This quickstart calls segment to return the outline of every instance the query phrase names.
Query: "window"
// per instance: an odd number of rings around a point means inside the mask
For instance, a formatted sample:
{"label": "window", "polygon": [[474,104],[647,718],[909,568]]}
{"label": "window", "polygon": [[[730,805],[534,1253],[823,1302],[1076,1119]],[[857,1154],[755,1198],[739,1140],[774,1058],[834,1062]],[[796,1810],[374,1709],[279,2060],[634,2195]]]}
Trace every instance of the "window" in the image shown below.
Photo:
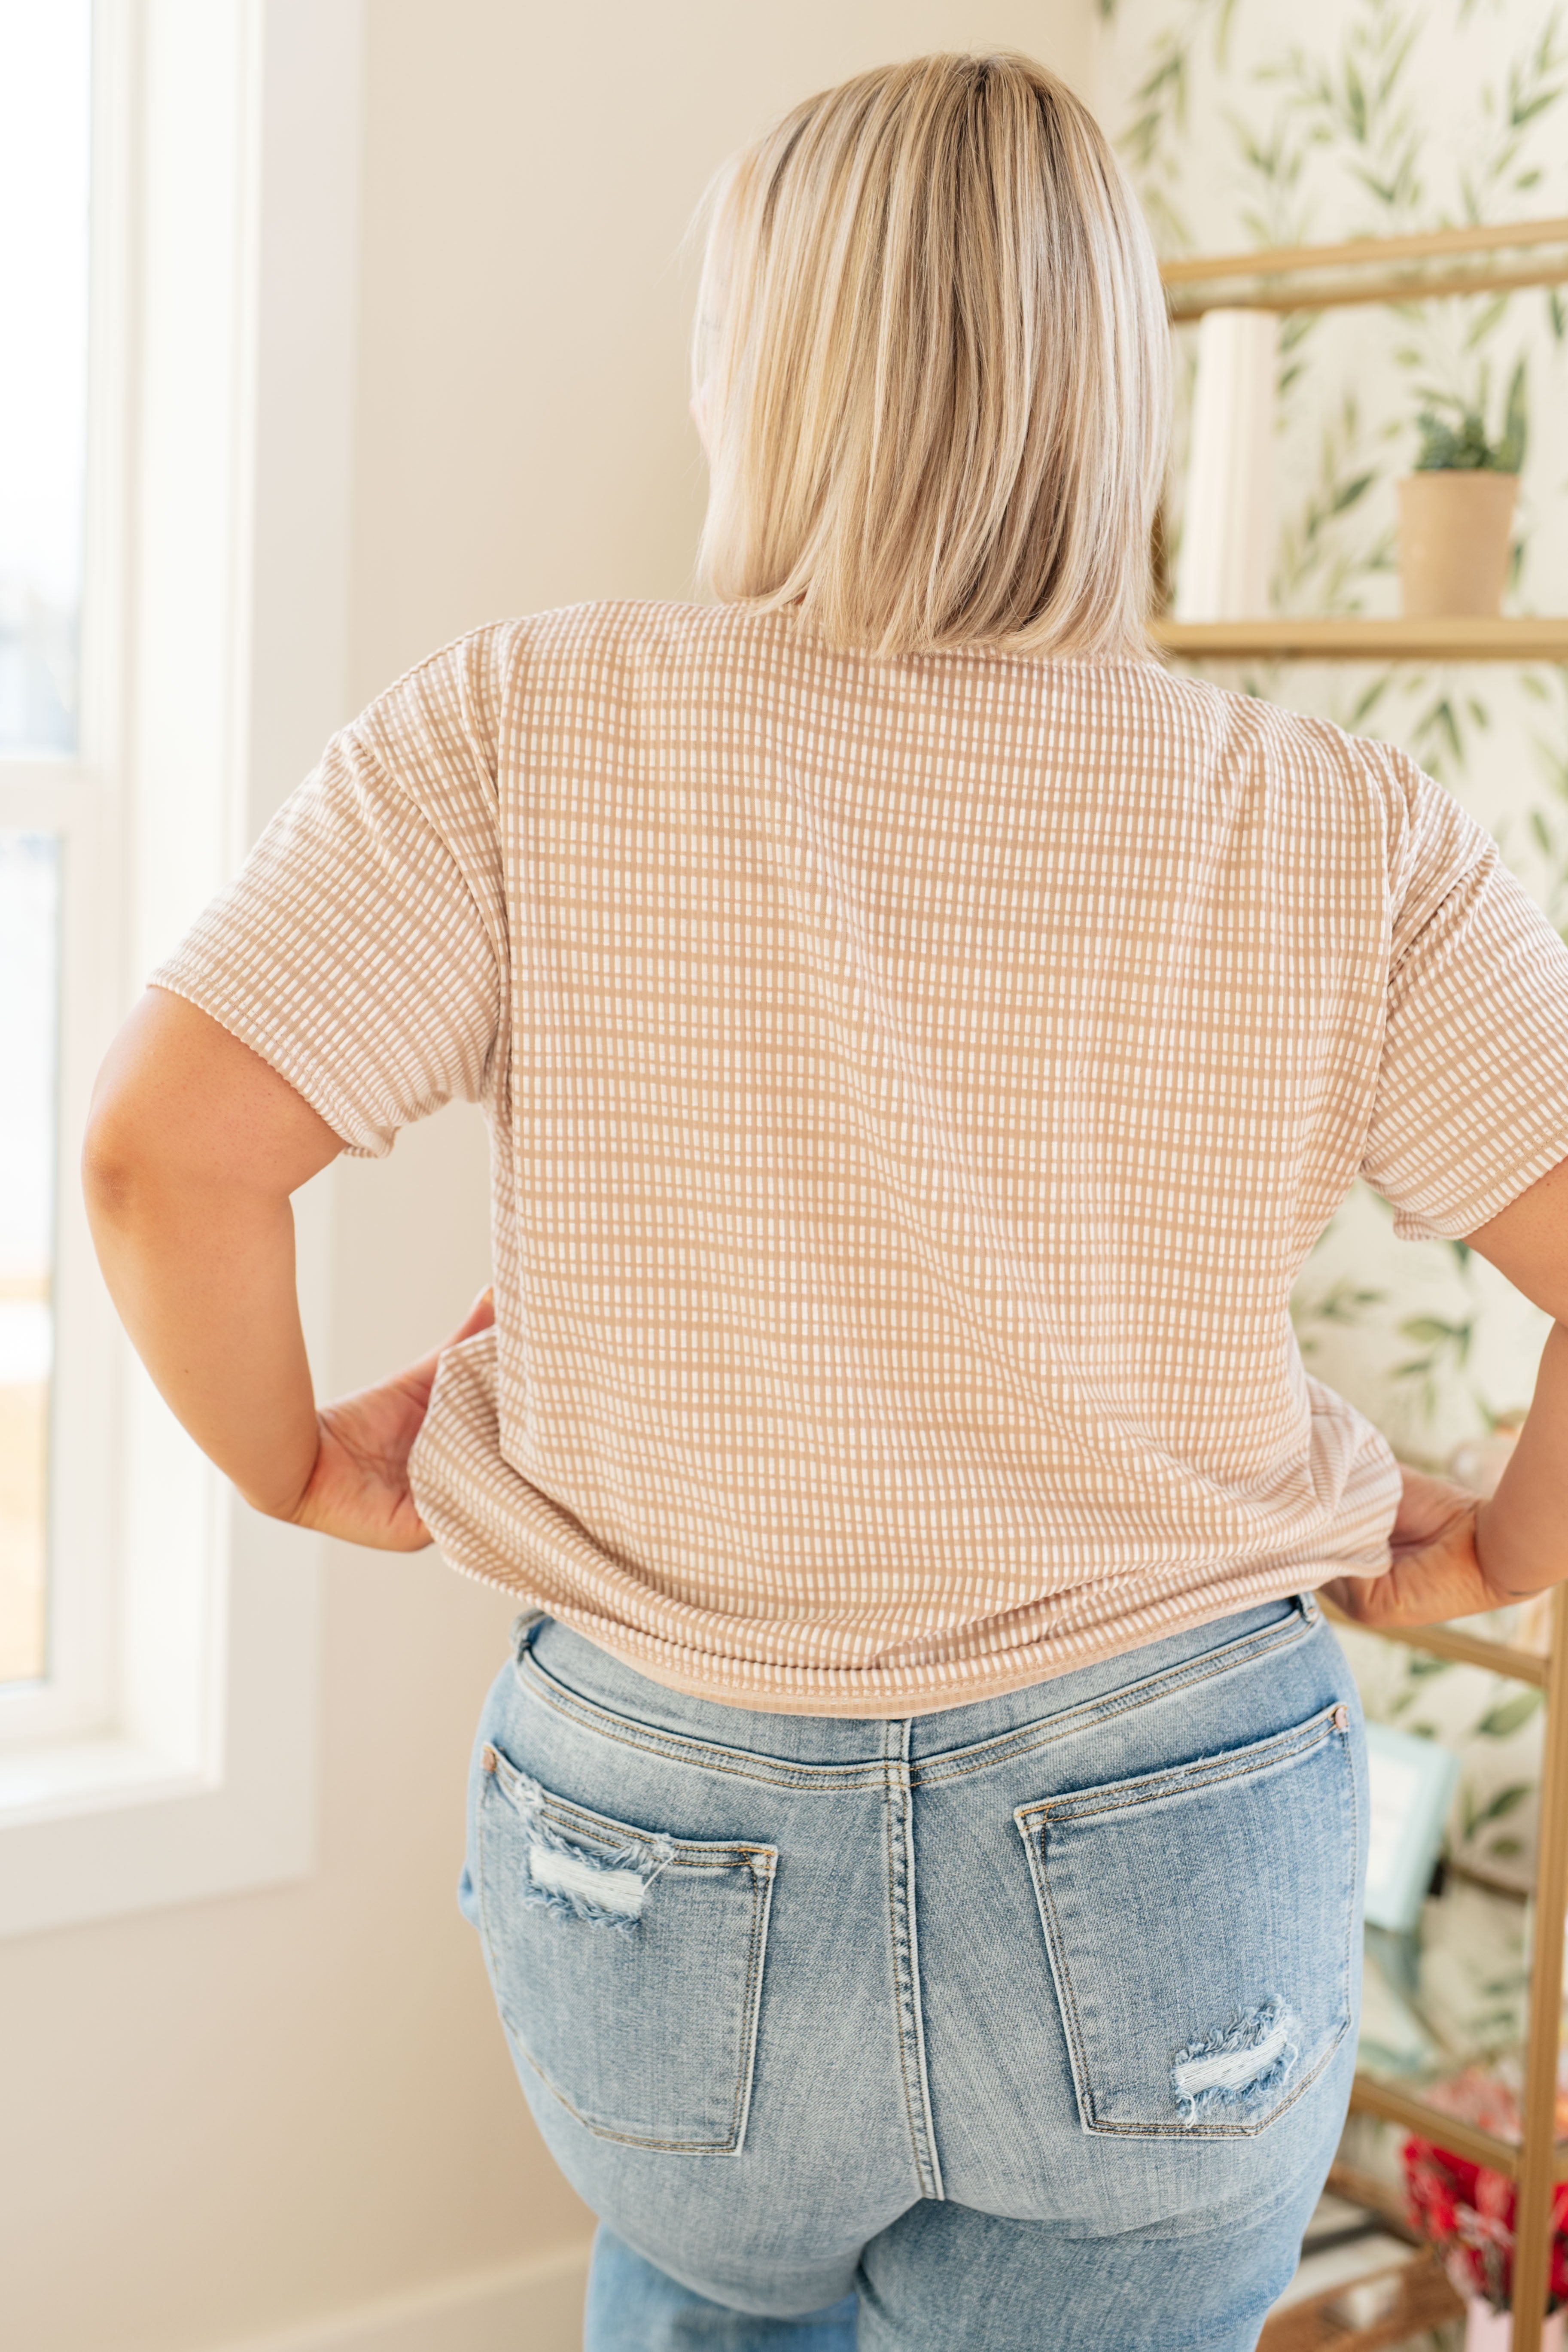
{"label": "window", "polygon": [[11,1009],[0,1029],[0,1097],[6,1105],[5,1144],[0,1164],[0,1683],[38,1678],[46,1670],[47,1619],[47,1412],[52,1325],[49,1293],[55,1167],[54,1126],[59,882],[58,838],[51,833],[16,830],[0,834],[0,1003]]}
{"label": "window", "polygon": [[7,352],[27,359],[0,370],[0,760],[35,804],[31,824],[0,825],[0,1101],[6,1103],[5,1140],[0,1151],[0,1685],[39,1679],[47,1672],[48,1646],[48,1407],[51,1357],[61,837],[51,786],[69,776],[78,744],[79,635],[87,436],[90,88],[89,0],[61,0],[43,10],[24,0],[0,0],[0,315]]}
{"label": "window", "polygon": [[6,750],[75,751],[86,436],[90,85],[89,0],[54,0],[47,10],[24,0],[0,0],[0,312],[9,352],[27,352],[29,364],[0,372],[0,744]]}
{"label": "window", "polygon": [[[0,304],[8,362],[0,375],[0,1932],[14,1932],[294,1875],[310,1864],[317,1554],[315,1540],[249,1515],[174,1423],[125,1342],[96,1268],[76,1168],[95,1068],[142,985],[342,720],[363,0],[0,0]],[[330,1171],[296,1201],[302,1314],[320,1360],[333,1187]]]}

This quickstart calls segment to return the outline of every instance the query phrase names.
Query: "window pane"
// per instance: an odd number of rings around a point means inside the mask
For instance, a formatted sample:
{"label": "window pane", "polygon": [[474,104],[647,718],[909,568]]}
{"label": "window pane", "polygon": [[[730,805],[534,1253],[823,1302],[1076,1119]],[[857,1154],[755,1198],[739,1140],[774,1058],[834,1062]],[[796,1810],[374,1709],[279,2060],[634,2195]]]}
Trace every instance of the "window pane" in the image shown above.
{"label": "window pane", "polygon": [[6,362],[0,369],[0,751],[76,748],[87,376],[89,101],[89,0],[0,0],[0,338]]}
{"label": "window pane", "polygon": [[47,1663],[47,1436],[53,1320],[50,1294],[53,1244],[55,1087],[58,949],[59,854],[57,837],[40,833],[0,833],[0,1099],[6,1107],[0,1130],[0,1683],[40,1675]]}

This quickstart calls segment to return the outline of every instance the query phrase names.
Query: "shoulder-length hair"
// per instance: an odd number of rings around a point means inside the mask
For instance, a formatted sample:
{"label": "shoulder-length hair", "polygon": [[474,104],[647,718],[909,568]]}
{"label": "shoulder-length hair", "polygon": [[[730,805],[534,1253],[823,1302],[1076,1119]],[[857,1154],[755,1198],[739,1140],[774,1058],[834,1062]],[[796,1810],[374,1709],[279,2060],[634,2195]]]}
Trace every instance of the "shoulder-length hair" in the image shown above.
{"label": "shoulder-length hair", "polygon": [[931,55],[863,74],[807,100],[719,171],[695,216],[708,227],[692,350],[692,383],[710,456],[710,488],[699,568],[718,598],[801,609],[827,642],[891,656],[983,641],[1002,651],[1114,657],[1147,653],[1152,530],[1163,480],[1170,419],[1170,328],[1157,263],[1137,200],[1095,119],[1058,79],[1025,56]]}

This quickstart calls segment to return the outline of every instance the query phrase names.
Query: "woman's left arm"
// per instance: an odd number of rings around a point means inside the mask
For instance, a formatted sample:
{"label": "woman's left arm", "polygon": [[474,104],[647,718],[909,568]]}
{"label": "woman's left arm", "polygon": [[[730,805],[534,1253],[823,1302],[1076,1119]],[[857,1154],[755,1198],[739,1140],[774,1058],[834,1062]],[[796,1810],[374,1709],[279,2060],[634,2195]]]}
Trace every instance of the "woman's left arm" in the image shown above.
{"label": "woman's left arm", "polygon": [[[407,1550],[430,1542],[409,1493],[406,1463],[427,1404],[439,1350],[375,1387],[317,1409],[298,1307],[291,1193],[339,1155],[342,1139],[270,1065],[184,998],[151,987],[116,1036],[97,1079],[84,1141],[82,1173],[89,1219],[102,1271],[119,1315],[161,1393],[192,1437],[258,1512],[378,1548]],[[487,1292],[453,1339],[467,1337],[493,1319]]]}

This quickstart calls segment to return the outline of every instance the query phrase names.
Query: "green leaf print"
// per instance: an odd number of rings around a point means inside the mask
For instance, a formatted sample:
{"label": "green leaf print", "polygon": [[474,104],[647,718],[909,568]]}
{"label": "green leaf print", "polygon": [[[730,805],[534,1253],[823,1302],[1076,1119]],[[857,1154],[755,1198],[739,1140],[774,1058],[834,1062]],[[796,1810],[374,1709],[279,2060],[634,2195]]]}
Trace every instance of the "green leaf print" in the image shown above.
{"label": "green leaf print", "polygon": [[1543,1693],[1537,1688],[1528,1688],[1488,1712],[1475,1727],[1479,1736],[1500,1739],[1512,1736],[1539,1711],[1543,1704]]}
{"label": "green leaf print", "polygon": [[1533,1793],[1533,1783],[1511,1784],[1499,1791],[1480,1810],[1472,1810],[1471,1801],[1467,1794],[1464,1808],[1462,1834],[1467,1841],[1489,1822],[1500,1821],[1523,1802]]}

